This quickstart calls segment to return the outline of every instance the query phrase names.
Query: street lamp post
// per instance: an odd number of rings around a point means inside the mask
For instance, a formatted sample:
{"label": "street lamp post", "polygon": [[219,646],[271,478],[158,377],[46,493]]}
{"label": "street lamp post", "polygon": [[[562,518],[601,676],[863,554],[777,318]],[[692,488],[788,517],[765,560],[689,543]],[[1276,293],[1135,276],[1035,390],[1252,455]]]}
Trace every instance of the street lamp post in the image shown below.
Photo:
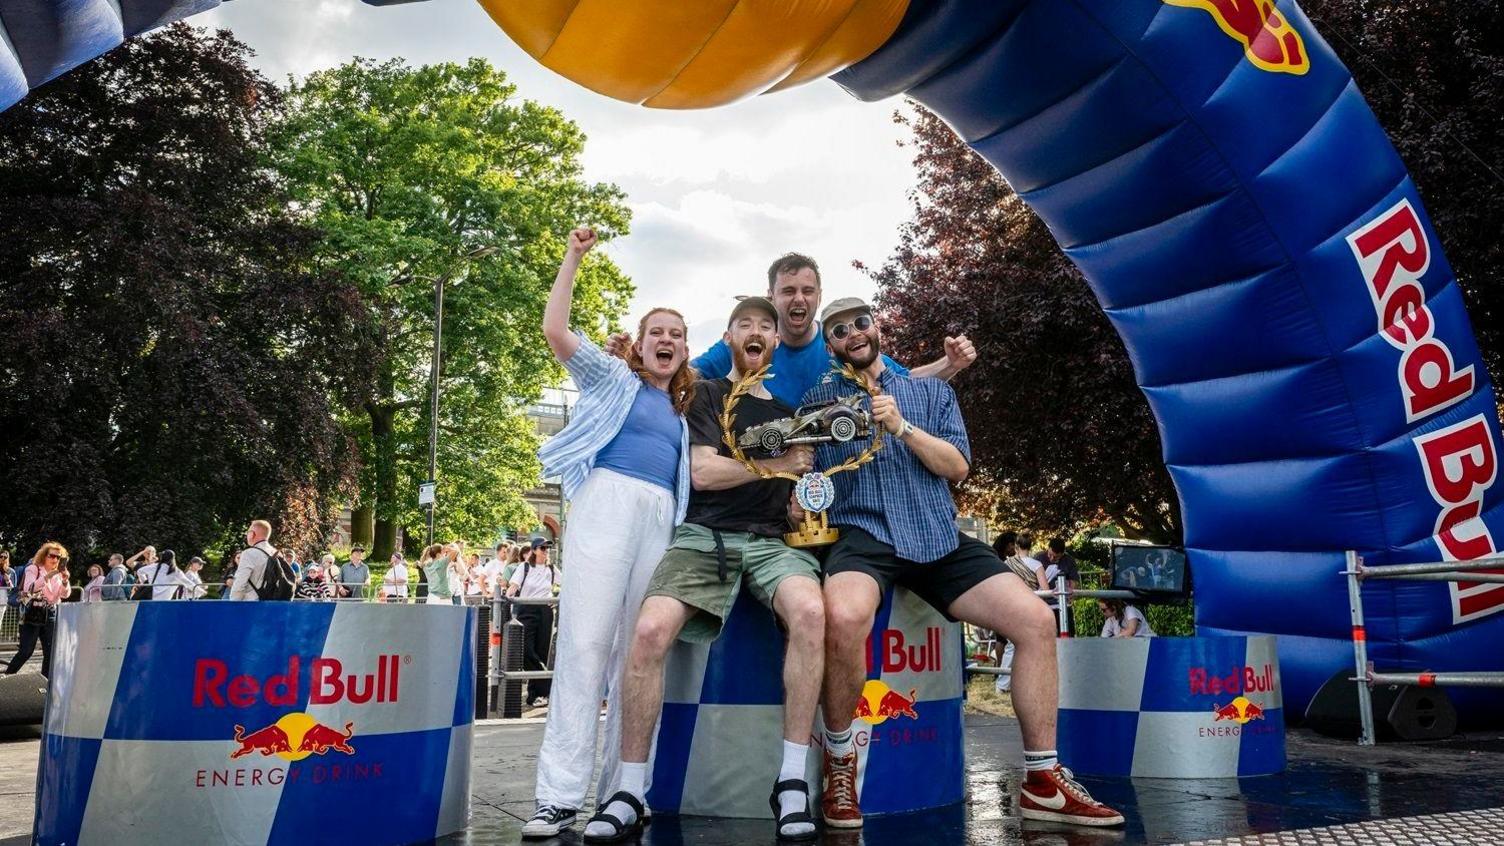
{"label": "street lamp post", "polygon": [[[456,265],[435,279],[435,317],[433,333],[433,346],[431,360],[431,397],[429,482],[436,485],[437,457],[437,442],[439,423],[441,344],[443,325],[443,296],[446,282],[455,275],[463,264],[496,253],[499,248],[488,246],[474,249],[464,255]],[[433,545],[437,499],[436,490],[428,505],[427,522],[427,539],[425,545]]]}

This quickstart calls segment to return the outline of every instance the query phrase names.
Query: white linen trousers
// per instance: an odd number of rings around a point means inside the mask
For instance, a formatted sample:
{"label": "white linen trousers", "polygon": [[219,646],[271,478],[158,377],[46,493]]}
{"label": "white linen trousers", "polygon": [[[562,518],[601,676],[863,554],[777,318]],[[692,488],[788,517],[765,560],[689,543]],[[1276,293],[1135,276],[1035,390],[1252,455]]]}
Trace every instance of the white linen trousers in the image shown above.
{"label": "white linen trousers", "polygon": [[[607,700],[603,763],[596,797],[610,796],[618,785],[621,742],[621,687],[626,657],[649,582],[671,538],[676,514],[674,496],[668,489],[608,470],[594,468],[572,501],[561,579],[556,659],[544,738],[539,757],[535,790],[537,803],[581,810],[593,770],[601,700]],[[651,783],[653,755],[649,756],[647,788]]]}

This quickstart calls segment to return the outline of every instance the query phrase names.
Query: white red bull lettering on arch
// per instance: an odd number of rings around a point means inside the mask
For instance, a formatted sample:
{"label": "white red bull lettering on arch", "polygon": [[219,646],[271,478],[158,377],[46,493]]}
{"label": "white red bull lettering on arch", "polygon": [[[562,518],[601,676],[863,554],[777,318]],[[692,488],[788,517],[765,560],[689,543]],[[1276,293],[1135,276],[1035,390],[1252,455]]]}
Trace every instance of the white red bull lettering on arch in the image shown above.
{"label": "white red bull lettering on arch", "polygon": [[[1413,423],[1461,403],[1473,394],[1478,383],[1472,365],[1457,369],[1451,348],[1437,336],[1435,315],[1428,305],[1421,279],[1430,267],[1433,249],[1419,215],[1406,197],[1346,238],[1359,266],[1375,309],[1379,334],[1401,353],[1396,370],[1407,422]],[[1497,478],[1497,457],[1487,415],[1481,414],[1414,439],[1427,487],[1439,508],[1433,537],[1445,561],[1471,560],[1494,555],[1498,549],[1482,517],[1484,497]],[[1504,610],[1504,586],[1464,582],[1448,584],[1454,625]]]}

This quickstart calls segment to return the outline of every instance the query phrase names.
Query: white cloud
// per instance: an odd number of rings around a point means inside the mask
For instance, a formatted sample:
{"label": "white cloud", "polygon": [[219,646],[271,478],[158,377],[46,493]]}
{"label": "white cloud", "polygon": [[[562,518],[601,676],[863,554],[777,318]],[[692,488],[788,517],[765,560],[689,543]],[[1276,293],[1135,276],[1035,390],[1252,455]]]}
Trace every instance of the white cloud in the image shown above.
{"label": "white cloud", "polygon": [[911,151],[895,146],[905,133],[890,120],[897,101],[864,105],[827,81],[709,111],[658,111],[612,101],[553,74],[512,44],[475,3],[445,0],[375,9],[350,0],[259,0],[254,3],[230,3],[191,22],[228,28],[258,52],[257,64],[273,79],[303,75],[359,55],[379,60],[400,55],[415,65],[484,56],[508,74],[522,96],[559,108],[588,134],[584,163],[588,179],[614,182],[625,190],[634,213],[632,233],[607,249],[639,287],[625,323],[632,326],[651,305],[672,305],[687,314],[693,349],[702,349],[719,336],[734,295],[764,289],[766,266],[790,249],[810,254],[821,264],[826,298],[872,295],[871,282],[850,267],[852,259],[879,264],[896,243],[898,226],[910,215],[906,194],[912,182]]}

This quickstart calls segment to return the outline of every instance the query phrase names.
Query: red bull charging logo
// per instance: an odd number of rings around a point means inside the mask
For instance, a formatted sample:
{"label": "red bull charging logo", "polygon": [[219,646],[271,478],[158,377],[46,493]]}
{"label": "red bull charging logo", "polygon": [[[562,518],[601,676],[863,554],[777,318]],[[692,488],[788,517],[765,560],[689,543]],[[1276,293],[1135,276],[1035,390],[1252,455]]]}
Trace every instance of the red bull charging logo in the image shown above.
{"label": "red bull charging logo", "polygon": [[910,690],[907,696],[895,691],[880,680],[868,680],[857,703],[854,717],[862,720],[871,725],[879,725],[890,719],[908,718],[917,719],[918,715],[914,708],[917,701],[917,690]]}
{"label": "red bull charging logo", "polygon": [[233,759],[257,753],[264,757],[276,757],[289,761],[297,761],[312,755],[325,755],[331,750],[352,756],[356,749],[348,742],[354,735],[353,722],[346,722],[342,731],[322,724],[306,713],[296,712],[284,715],[273,724],[247,734],[243,726],[236,724],[234,739],[237,746],[229,755]]}
{"label": "red bull charging logo", "polygon": [[1163,0],[1168,5],[1199,9],[1209,12],[1223,32],[1243,45],[1245,56],[1253,65],[1265,71],[1303,75],[1310,70],[1310,62],[1302,37],[1276,8],[1271,0]]}
{"label": "red bull charging logo", "polygon": [[1263,720],[1265,716],[1263,708],[1242,696],[1238,696],[1226,705],[1213,706],[1214,722],[1232,721],[1241,726],[1252,720]]}

